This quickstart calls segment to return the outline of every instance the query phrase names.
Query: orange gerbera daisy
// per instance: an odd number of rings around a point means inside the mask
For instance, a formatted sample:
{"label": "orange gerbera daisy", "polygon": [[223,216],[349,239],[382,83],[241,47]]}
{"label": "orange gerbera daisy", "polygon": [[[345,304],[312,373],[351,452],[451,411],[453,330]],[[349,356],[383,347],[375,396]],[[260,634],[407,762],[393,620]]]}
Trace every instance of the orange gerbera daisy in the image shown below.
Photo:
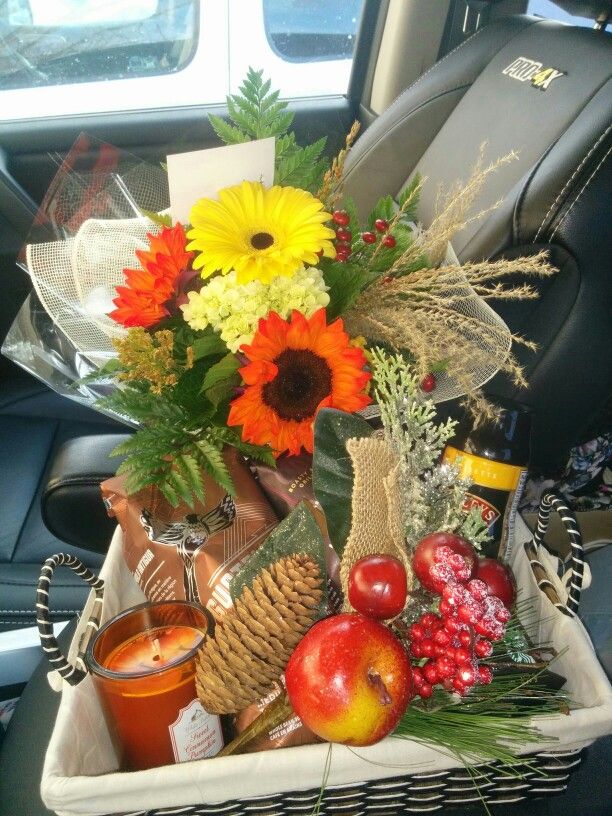
{"label": "orange gerbera daisy", "polygon": [[228,421],[229,426],[242,426],[242,440],[262,445],[269,443],[277,456],[286,451],[291,455],[298,455],[302,447],[309,452],[313,452],[313,424],[316,413],[321,407],[331,407],[353,412],[366,406],[372,400],[363,390],[371,375],[365,369],[366,359],[362,350],[351,345],[340,318],[327,326],[325,309],[321,308],[307,320],[302,313],[294,310],[288,322],[273,312],[260,321],[251,345],[244,345],[240,348],[250,362],[239,370],[246,387],[244,393],[231,403]]}
{"label": "orange gerbera daisy", "polygon": [[108,314],[112,319],[127,327],[151,327],[169,315],[168,303],[176,296],[180,279],[184,272],[190,268],[190,263],[194,253],[186,251],[186,236],[183,226],[177,223],[173,228],[163,226],[158,234],[148,234],[150,247],[148,251],[138,250],[136,254],[142,268],[124,270],[126,285],[116,287],[118,296],[113,302],[118,308]]}

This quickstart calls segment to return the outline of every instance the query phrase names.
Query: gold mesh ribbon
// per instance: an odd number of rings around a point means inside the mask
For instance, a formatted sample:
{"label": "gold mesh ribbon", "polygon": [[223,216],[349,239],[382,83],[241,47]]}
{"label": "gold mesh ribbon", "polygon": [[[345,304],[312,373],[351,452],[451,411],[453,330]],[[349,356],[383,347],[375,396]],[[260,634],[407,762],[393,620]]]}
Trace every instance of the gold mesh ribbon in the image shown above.
{"label": "gold mesh ribbon", "polygon": [[[354,482],[351,502],[352,516],[351,528],[343,554],[340,569],[341,586],[347,599],[348,575],[354,563],[365,556],[379,554],[391,555],[404,564],[407,573],[409,590],[412,583],[412,570],[404,544],[401,519],[400,496],[398,486],[398,460],[386,440],[376,437],[348,440],[346,447],[351,459],[354,475]],[[345,599],[345,608],[350,609],[349,602]]]}

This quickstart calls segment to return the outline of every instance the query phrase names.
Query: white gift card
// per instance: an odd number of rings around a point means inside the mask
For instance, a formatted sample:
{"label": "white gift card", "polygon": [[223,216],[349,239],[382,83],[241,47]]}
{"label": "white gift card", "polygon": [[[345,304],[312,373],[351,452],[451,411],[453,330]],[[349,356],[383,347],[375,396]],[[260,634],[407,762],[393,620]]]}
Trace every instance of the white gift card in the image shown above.
{"label": "white gift card", "polygon": [[203,198],[217,198],[219,189],[246,181],[260,181],[267,187],[272,186],[274,177],[275,149],[275,139],[272,137],[238,144],[178,154],[168,155],[167,160],[170,202],[170,207],[173,223],[189,224],[190,220],[190,210],[197,200]]}

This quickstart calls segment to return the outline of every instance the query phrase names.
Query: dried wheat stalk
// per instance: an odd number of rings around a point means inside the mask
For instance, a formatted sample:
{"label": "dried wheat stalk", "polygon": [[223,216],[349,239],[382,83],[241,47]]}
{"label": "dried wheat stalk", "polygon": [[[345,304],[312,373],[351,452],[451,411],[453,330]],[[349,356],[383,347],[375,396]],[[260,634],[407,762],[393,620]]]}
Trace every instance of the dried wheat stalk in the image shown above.
{"label": "dried wheat stalk", "polygon": [[[448,242],[470,222],[480,219],[498,206],[500,202],[471,216],[470,211],[489,176],[502,166],[518,158],[514,151],[484,167],[484,143],[466,184],[459,182],[440,195],[433,221],[395,262],[385,277],[379,279],[362,293],[345,317],[345,323],[350,334],[362,334],[374,341],[383,342],[397,349],[409,349],[416,361],[416,368],[424,376],[435,361],[446,360],[446,373],[461,385],[473,413],[480,419],[492,416],[493,410],[471,379],[476,367],[493,367],[508,373],[517,385],[526,386],[523,373],[511,351],[512,341],[534,349],[534,344],[485,318],[479,317],[476,308],[477,299],[526,300],[538,297],[535,288],[526,282],[515,286],[500,280],[511,275],[546,277],[557,271],[547,262],[545,251],[528,257],[443,266],[439,265],[445,256]],[[414,269],[415,264],[424,257],[428,262],[424,268]]]}

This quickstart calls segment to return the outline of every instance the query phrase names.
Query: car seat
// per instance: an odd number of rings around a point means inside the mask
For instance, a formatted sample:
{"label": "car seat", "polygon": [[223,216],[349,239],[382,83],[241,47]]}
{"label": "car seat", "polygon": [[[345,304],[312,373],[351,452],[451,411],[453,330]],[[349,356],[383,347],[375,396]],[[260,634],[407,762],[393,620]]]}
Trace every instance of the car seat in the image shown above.
{"label": "car seat", "polygon": [[[612,244],[612,35],[602,30],[579,28],[535,17],[519,16],[500,19],[481,29],[419,78],[368,128],[350,152],[345,171],[346,187],[363,216],[381,195],[397,194],[416,172],[433,181],[423,187],[418,213],[426,226],[434,216],[438,181],[444,185],[468,176],[484,140],[486,161],[493,161],[514,149],[519,157],[490,177],[476,208],[487,207],[503,197],[503,205],[482,220],[469,224],[452,242],[461,261],[548,250],[560,273],[538,284],[540,299],[516,304],[490,302],[515,332],[538,342],[537,353],[516,349],[531,386],[522,391],[500,375],[487,385],[487,392],[516,399],[532,407],[534,416],[532,466],[549,474],[565,463],[570,446],[595,435],[612,391],[612,281],[610,251]],[[556,4],[575,14],[607,19],[612,12],[611,0],[560,0]]]}

